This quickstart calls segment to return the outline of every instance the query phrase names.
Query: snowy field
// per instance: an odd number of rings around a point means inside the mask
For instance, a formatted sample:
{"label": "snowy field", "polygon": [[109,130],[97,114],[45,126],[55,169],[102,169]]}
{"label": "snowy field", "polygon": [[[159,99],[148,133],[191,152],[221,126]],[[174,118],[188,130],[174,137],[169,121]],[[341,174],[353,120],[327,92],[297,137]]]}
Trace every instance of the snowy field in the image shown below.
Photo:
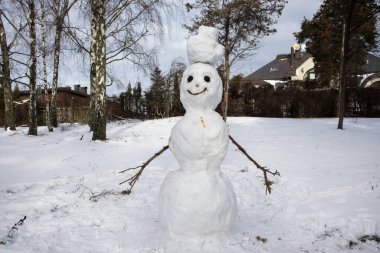
{"label": "snowy field", "polygon": [[[88,126],[63,124],[51,134],[42,126],[38,136],[27,136],[27,128],[18,128],[16,132],[0,130],[0,242],[0,252],[47,252],[51,253],[92,252],[161,252],[158,225],[158,197],[160,185],[168,172],[177,169],[178,165],[171,153],[167,151],[148,166],[130,195],[120,194],[128,185],[117,185],[133,173],[119,174],[120,170],[139,165],[168,143],[171,128],[180,118],[162,120],[113,122],[108,125],[107,142],[92,142]],[[230,133],[259,163],[271,169],[280,171],[281,177],[270,178],[274,182],[272,195],[266,195],[261,173],[230,143],[227,155],[222,165],[222,170],[230,179],[235,189],[238,200],[239,215],[233,227],[236,244],[232,246],[239,252],[267,252],[274,253],[321,252],[380,252],[379,234],[380,230],[380,119],[345,119],[345,131],[336,130],[337,119],[281,119],[259,118],[230,118],[228,122]],[[23,224],[12,230],[12,226],[25,216]]]}

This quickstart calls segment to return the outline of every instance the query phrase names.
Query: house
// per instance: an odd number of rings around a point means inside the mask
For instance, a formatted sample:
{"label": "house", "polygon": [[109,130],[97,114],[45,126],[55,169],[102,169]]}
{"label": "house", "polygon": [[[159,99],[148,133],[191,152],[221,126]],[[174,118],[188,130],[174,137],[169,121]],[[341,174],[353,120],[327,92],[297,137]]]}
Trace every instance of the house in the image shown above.
{"label": "house", "polygon": [[[90,96],[87,92],[87,87],[82,87],[78,84],[74,86],[74,90],[70,86],[64,87],[58,87],[57,90],[56,105],[57,103],[57,112],[58,122],[87,122],[88,118],[88,112],[91,100]],[[20,115],[27,115],[28,109],[29,95],[29,89],[24,91],[19,91],[18,99],[14,101],[16,108],[16,112]],[[46,108],[45,90],[38,87],[37,92],[37,99],[38,113],[40,114],[44,112]],[[107,98],[106,110],[109,116],[116,114],[120,111],[121,107],[119,101],[110,99]],[[51,96],[51,89],[48,89],[49,98]]]}
{"label": "house", "polygon": [[358,75],[359,86],[362,87],[366,88],[367,87],[380,88],[380,57],[376,56],[372,54],[368,53],[365,58],[364,63],[360,68],[360,75]]}
{"label": "house", "polygon": [[[278,54],[275,59],[244,78],[244,82],[251,83],[256,86],[262,86],[264,82],[275,86],[276,87],[280,87],[284,85],[284,83],[290,80],[312,80],[317,79],[314,70],[314,62],[312,56],[303,50],[302,50],[300,45],[296,44],[291,47],[290,54]],[[360,73],[358,76],[358,85],[362,87],[380,87],[380,58],[372,54],[368,53],[364,61],[365,62],[360,68]]]}

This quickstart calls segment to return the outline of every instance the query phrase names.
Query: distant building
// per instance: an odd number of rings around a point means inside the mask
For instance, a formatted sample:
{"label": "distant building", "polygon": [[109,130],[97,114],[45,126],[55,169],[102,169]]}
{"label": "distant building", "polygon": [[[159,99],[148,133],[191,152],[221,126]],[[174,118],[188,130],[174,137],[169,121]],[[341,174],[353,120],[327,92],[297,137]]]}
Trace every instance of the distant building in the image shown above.
{"label": "distant building", "polygon": [[[314,62],[312,56],[303,50],[301,48],[297,43],[291,49],[290,54],[278,54],[275,59],[244,78],[245,82],[250,83],[256,86],[261,86],[265,84],[270,84],[276,87],[280,87],[284,85],[284,83],[290,80],[312,80],[317,79],[314,70]],[[360,73],[358,76],[358,85],[362,87],[380,87],[380,58],[372,54],[368,53],[364,61],[365,63],[360,68]]]}
{"label": "distant building", "polygon": [[[87,122],[88,118],[88,113],[90,102],[90,96],[87,92],[87,87],[82,87],[78,84],[79,85],[74,85],[74,89],[68,86],[66,87],[57,87],[57,98],[56,102],[57,104],[58,122]],[[18,99],[14,101],[14,103],[19,114],[28,114],[29,90],[21,91],[19,93]],[[120,102],[116,99],[107,99],[106,110],[109,115],[116,114],[120,109]],[[45,92],[44,89],[38,88],[37,91],[37,104],[39,112],[44,112],[46,108]],[[48,89],[48,93],[51,98],[51,89]]]}
{"label": "distant building", "polygon": [[364,63],[360,68],[361,73],[358,75],[359,81],[359,86],[362,87],[369,87],[380,88],[380,57],[376,56],[372,54],[368,53],[365,58]]}

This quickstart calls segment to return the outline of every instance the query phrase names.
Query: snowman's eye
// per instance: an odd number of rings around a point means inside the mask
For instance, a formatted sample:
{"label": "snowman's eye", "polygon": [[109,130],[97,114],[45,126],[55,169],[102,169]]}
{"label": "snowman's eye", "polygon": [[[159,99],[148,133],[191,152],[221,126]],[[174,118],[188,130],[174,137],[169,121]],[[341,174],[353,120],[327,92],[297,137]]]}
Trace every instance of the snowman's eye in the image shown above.
{"label": "snowman's eye", "polygon": [[210,82],[210,77],[209,76],[205,76],[204,79],[206,82]]}
{"label": "snowman's eye", "polygon": [[193,80],[193,76],[189,75],[191,76],[188,76],[187,81],[190,82]]}

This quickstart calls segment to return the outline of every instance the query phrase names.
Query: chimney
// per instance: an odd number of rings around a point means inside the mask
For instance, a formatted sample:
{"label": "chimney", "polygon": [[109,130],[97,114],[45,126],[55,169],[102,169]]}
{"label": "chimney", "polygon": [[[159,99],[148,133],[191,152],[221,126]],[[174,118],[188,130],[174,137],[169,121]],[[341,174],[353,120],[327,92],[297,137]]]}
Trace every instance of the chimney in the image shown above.
{"label": "chimney", "polygon": [[291,53],[290,62],[290,66],[292,66],[294,61],[294,49],[295,48],[291,47]]}
{"label": "chimney", "polygon": [[80,90],[82,93],[87,94],[87,87],[81,87]]}
{"label": "chimney", "polygon": [[76,84],[78,85],[74,85],[74,91],[80,92],[80,84]]}
{"label": "chimney", "polygon": [[301,58],[302,54],[301,56],[301,50],[299,49],[297,50],[295,50],[295,58],[297,59],[301,59],[302,57]]}
{"label": "chimney", "polygon": [[295,59],[300,59],[302,58],[301,51],[301,46],[298,44],[294,44],[291,48],[291,65],[293,64]]}

